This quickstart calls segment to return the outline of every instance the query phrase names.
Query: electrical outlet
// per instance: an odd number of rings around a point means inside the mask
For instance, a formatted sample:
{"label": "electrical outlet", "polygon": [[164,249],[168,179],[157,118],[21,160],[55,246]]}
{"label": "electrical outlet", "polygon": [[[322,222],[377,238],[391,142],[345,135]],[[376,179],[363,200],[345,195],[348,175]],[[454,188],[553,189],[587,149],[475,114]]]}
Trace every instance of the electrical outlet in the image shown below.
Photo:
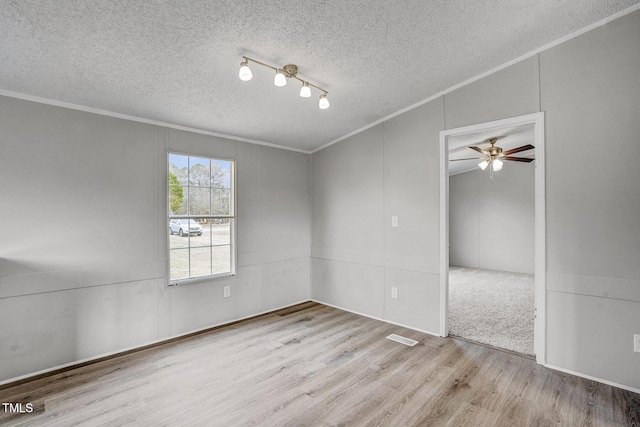
{"label": "electrical outlet", "polygon": [[224,296],[225,298],[230,297],[230,286],[226,286],[223,288]]}
{"label": "electrical outlet", "polygon": [[640,353],[640,334],[634,334],[634,352],[636,352]]}
{"label": "electrical outlet", "polygon": [[391,226],[394,227],[399,227],[398,216],[392,216],[391,219]]}
{"label": "electrical outlet", "polygon": [[396,299],[398,299],[398,288],[396,287],[392,287],[391,290],[391,298]]}

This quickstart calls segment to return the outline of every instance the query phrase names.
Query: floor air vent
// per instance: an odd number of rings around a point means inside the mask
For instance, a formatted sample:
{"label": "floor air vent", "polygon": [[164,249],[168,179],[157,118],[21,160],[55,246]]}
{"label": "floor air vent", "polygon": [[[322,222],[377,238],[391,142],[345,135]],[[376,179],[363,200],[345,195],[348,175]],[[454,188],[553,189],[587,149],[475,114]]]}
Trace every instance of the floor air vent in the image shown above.
{"label": "floor air vent", "polygon": [[409,346],[414,346],[419,342],[414,340],[394,334],[392,334],[386,337],[386,338],[403,344]]}

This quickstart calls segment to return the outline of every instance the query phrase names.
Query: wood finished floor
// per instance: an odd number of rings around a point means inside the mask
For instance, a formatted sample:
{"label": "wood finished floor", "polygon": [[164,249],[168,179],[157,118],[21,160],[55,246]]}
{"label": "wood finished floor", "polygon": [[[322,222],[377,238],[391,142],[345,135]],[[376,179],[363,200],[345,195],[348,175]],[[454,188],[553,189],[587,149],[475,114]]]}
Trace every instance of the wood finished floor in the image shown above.
{"label": "wood finished floor", "polygon": [[[314,303],[304,304],[176,341],[0,390],[0,402],[31,402],[36,410],[29,414],[6,414],[0,409],[0,424],[20,426],[126,425],[157,426],[456,426],[640,426],[640,395],[545,368],[527,358],[459,340],[435,337]],[[391,332],[420,341],[414,348],[385,339]]]}

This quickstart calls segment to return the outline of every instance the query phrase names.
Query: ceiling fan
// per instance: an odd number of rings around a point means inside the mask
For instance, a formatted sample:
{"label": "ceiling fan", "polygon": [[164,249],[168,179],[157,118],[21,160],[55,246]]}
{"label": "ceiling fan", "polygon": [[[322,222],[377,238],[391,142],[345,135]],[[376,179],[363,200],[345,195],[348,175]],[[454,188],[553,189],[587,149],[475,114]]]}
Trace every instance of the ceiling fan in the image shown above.
{"label": "ceiling fan", "polygon": [[474,146],[470,146],[469,148],[485,156],[486,157],[457,159],[452,159],[449,161],[478,160],[478,159],[483,160],[478,165],[483,171],[490,165],[491,178],[493,178],[493,172],[496,172],[502,169],[503,161],[533,162],[534,158],[516,157],[510,155],[513,154],[534,149],[535,147],[529,144],[509,150],[503,151],[503,149],[495,145],[498,138],[493,137],[483,141],[490,144],[490,147],[484,149]]}

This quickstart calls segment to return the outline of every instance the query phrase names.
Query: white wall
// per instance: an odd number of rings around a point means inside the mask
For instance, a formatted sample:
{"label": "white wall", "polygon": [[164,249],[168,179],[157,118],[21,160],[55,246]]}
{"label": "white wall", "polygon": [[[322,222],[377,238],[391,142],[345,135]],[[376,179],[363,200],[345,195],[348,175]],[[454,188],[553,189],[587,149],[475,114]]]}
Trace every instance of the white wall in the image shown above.
{"label": "white wall", "polygon": [[[439,234],[438,205],[430,202],[431,197],[438,198],[438,146],[439,130],[443,127],[442,100],[415,109],[318,152],[313,155],[312,298],[357,312],[435,333],[438,329],[439,278],[438,273]],[[391,299],[391,287],[399,288],[399,299]],[[399,227],[391,227],[391,216],[398,216]]]}
{"label": "white wall", "polygon": [[[546,360],[549,365],[640,390],[640,353],[633,353],[633,333],[640,333],[640,251],[640,168],[636,167],[640,154],[638,112],[640,108],[640,10],[458,89],[424,105],[313,154],[312,261],[312,296],[320,301],[432,332],[439,331],[438,250],[438,131],[536,112],[544,110],[546,126],[547,317]],[[399,300],[390,300],[390,286],[399,286]],[[399,215],[399,228],[390,228],[390,215]]]}
{"label": "white wall", "polygon": [[535,163],[505,162],[503,169],[495,174],[493,181],[489,177],[489,172],[477,169],[449,177],[449,227],[450,265],[534,274],[535,191]]}
{"label": "white wall", "polygon": [[[581,372],[640,389],[640,353],[633,353],[633,334],[640,334],[640,170],[638,164],[640,154],[640,10],[540,54],[541,104],[545,112],[547,161],[547,311],[548,315],[547,360],[549,364]],[[612,161],[611,167],[604,169],[602,161]]]}
{"label": "white wall", "polygon": [[[0,382],[8,379],[137,346],[310,299],[310,155],[260,146],[0,96],[0,183],[0,222],[7,227],[0,238]],[[195,283],[172,288],[166,288],[166,149],[237,160],[238,214],[238,270],[235,278]],[[223,298],[222,286],[231,285],[231,298]]]}

